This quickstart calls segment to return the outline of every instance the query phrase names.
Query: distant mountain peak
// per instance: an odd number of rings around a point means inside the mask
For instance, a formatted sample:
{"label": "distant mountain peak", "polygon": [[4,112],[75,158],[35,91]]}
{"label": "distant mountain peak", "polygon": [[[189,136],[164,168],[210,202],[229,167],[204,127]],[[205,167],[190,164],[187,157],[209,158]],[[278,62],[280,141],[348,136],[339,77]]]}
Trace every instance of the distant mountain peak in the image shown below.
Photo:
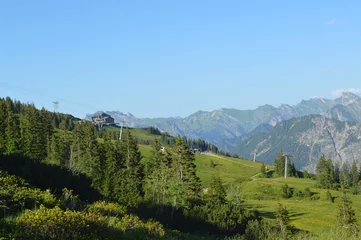
{"label": "distant mountain peak", "polygon": [[351,104],[360,99],[361,98],[357,95],[353,93],[349,92],[343,92],[341,97],[342,103],[342,105],[346,106]]}

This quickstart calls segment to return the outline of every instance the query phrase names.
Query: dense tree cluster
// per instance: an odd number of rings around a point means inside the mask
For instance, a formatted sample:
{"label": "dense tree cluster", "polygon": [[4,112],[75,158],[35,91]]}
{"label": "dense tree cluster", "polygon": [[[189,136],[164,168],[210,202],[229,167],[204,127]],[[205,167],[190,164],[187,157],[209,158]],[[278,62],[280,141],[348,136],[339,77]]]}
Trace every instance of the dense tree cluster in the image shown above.
{"label": "dense tree cluster", "polygon": [[351,189],[353,194],[357,194],[359,191],[359,181],[361,180],[361,176],[359,171],[357,168],[356,163],[354,160],[351,166],[351,170],[344,162],[342,165],[341,170],[337,162],[334,164],[331,159],[327,159],[323,156],[321,156],[316,167],[317,178],[319,186],[326,189],[337,189],[340,187],[348,188]]}

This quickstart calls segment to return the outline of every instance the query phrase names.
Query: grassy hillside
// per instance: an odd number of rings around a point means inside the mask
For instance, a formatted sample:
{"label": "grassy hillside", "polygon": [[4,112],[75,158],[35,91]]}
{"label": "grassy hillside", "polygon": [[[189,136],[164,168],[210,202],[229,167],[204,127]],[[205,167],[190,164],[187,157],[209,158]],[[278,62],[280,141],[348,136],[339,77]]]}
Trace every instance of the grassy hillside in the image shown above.
{"label": "grassy hillside", "polygon": [[[245,200],[248,205],[258,209],[262,216],[269,218],[276,218],[275,213],[279,203],[283,204],[286,207],[290,214],[291,220],[291,225],[295,226],[296,228],[318,234],[324,233],[335,227],[337,220],[338,205],[340,201],[341,191],[328,190],[334,198],[334,203],[327,199],[326,194],[327,190],[324,189],[314,188],[316,181],[311,179],[289,178],[271,178],[267,179],[263,178],[259,178],[252,181],[243,182],[242,185]],[[355,210],[357,219],[361,219],[361,196],[348,194],[348,195],[353,203],[353,207]],[[293,198],[285,199],[280,196],[281,189],[283,184],[287,184],[294,192]],[[299,191],[305,192],[305,188],[310,188],[312,195],[311,197],[305,196],[296,196]]]}
{"label": "grassy hillside", "polygon": [[[341,192],[337,191],[329,190],[334,198],[334,203],[330,202],[326,196],[327,190],[323,189],[315,188],[316,181],[311,179],[295,178],[260,178],[259,171],[260,173],[261,163],[247,160],[203,153],[195,155],[195,163],[197,166],[197,174],[200,178],[204,187],[208,187],[212,174],[219,174],[222,180],[227,187],[236,181],[241,180],[242,191],[245,204],[250,208],[256,208],[264,218],[275,219],[278,203],[282,203],[290,213],[291,225],[299,229],[316,234],[326,234],[335,227],[337,220],[338,205],[340,201]],[[358,219],[361,219],[361,196],[357,196],[349,194]],[[288,199],[282,198],[281,193],[283,184],[287,184],[294,192],[292,197]],[[150,156],[151,146],[139,145],[139,148],[145,159]],[[302,196],[305,192],[306,187],[310,189],[312,196]],[[269,170],[274,169],[274,166],[266,165]],[[212,161],[216,167],[210,166]]]}

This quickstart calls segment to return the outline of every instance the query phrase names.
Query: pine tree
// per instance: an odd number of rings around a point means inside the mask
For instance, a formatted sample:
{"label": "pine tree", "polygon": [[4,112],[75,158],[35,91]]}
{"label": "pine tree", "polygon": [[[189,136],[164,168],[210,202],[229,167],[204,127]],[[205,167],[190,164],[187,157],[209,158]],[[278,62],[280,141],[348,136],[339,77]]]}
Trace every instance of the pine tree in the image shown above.
{"label": "pine tree", "polygon": [[355,195],[357,195],[358,191],[358,184],[359,180],[358,171],[355,160],[354,159],[351,167],[352,189],[352,193]]}
{"label": "pine tree", "polygon": [[288,231],[288,227],[290,222],[289,214],[286,208],[285,209],[281,203],[280,202],[276,213],[277,219],[278,224],[280,232],[282,233],[286,233]]}
{"label": "pine tree", "polygon": [[122,153],[124,157],[124,167],[122,170],[122,177],[118,185],[118,189],[116,189],[118,201],[125,205],[132,206],[137,206],[141,202],[143,195],[143,179],[144,177],[143,168],[140,162],[142,158],[137,145],[132,136],[128,128],[127,130],[125,139],[122,142]]}
{"label": "pine tree", "polygon": [[279,177],[283,176],[284,175],[285,167],[285,159],[282,148],[279,153],[277,158],[275,158],[275,167],[276,167],[275,171]]}
{"label": "pine tree", "polygon": [[66,121],[62,119],[59,125],[60,130],[59,133],[59,138],[60,158],[60,166],[62,166],[68,168],[69,166],[70,157],[72,141],[72,134],[69,134],[69,133],[66,127]]}
{"label": "pine tree", "polygon": [[331,159],[325,160],[327,159],[323,156],[321,156],[316,167],[317,179],[321,187],[324,188],[328,189],[332,188],[333,184],[335,181],[335,176],[334,167]]}
{"label": "pine tree", "polygon": [[172,179],[173,174],[173,170],[171,167],[171,163],[172,159],[171,154],[167,149],[161,150],[161,147],[157,139],[155,137],[152,147],[151,156],[147,163],[146,179],[145,190],[145,199],[152,202],[157,205],[158,210],[159,214],[163,212],[163,207],[168,204],[170,205],[173,199],[171,189],[170,187]]}
{"label": "pine tree", "polygon": [[338,226],[348,230],[349,234],[352,235],[357,235],[358,229],[357,220],[355,216],[355,212],[352,208],[352,203],[350,199],[347,196],[345,192],[344,187],[342,190],[341,201],[339,206],[338,219]]}
{"label": "pine tree", "polygon": [[179,136],[176,139],[176,143],[173,149],[174,155],[173,161],[174,167],[176,174],[180,180],[183,189],[189,197],[194,198],[198,198],[200,193],[201,185],[200,180],[196,174],[196,167],[194,163],[195,159],[194,154],[187,146],[185,140]]}
{"label": "pine tree", "polygon": [[267,177],[266,174],[266,168],[264,163],[262,161],[261,170],[260,171],[261,177]]}
{"label": "pine tree", "polygon": [[340,174],[340,181],[342,185],[346,188],[349,188],[351,185],[352,184],[351,179],[350,173],[347,165],[344,163],[342,166]]}
{"label": "pine tree", "polygon": [[340,183],[340,167],[339,162],[336,161],[335,164],[334,169],[335,181],[336,183]]}
{"label": "pine tree", "polygon": [[121,182],[122,174],[122,170],[124,162],[123,161],[123,155],[121,151],[120,141],[117,140],[115,147],[111,140],[109,132],[104,133],[104,139],[105,161],[105,169],[103,183],[103,193],[108,200],[117,201],[116,197],[119,193],[115,192],[121,190],[117,187],[117,183]]}
{"label": "pine tree", "polygon": [[226,202],[226,198],[227,194],[222,182],[221,177],[220,179],[219,175],[213,175],[211,179],[210,186],[208,192],[207,191],[208,200],[211,204],[212,205],[216,205],[223,204]]}
{"label": "pine tree", "polygon": [[0,98],[0,153],[6,152],[5,151],[6,139],[5,130],[7,126],[7,108],[4,99]]}
{"label": "pine tree", "polygon": [[21,140],[23,144],[23,151],[26,156],[30,158],[38,160],[42,160],[47,157],[48,149],[48,137],[46,133],[42,127],[43,127],[42,121],[47,121],[42,119],[39,112],[34,105],[26,105],[24,108],[24,115],[21,121]]}
{"label": "pine tree", "polygon": [[5,154],[7,154],[7,155],[20,153],[20,122],[18,116],[14,114],[12,110],[8,108],[8,112],[7,125],[5,131],[5,137],[6,141],[5,146]]}

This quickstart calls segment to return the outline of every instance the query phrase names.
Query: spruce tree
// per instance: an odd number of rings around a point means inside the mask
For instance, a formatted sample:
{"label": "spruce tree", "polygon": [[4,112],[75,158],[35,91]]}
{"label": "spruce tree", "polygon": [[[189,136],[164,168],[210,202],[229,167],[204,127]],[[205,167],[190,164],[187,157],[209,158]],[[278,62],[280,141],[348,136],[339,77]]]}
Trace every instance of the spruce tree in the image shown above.
{"label": "spruce tree", "polygon": [[344,186],[345,188],[349,188],[351,186],[352,182],[350,174],[348,167],[345,163],[343,163],[340,174],[340,181],[343,187]]}
{"label": "spruce tree", "polygon": [[276,167],[275,171],[279,177],[283,176],[284,175],[285,167],[285,159],[282,148],[279,153],[277,158],[275,158],[275,167]]}
{"label": "spruce tree", "polygon": [[195,159],[194,154],[187,146],[185,140],[178,135],[176,139],[176,143],[173,149],[174,155],[173,161],[175,172],[176,170],[176,176],[178,176],[183,189],[188,196],[192,198],[198,198],[200,193],[201,187],[200,179],[196,176],[196,166],[194,163]]}
{"label": "spruce tree", "polygon": [[219,175],[212,175],[212,176],[208,192],[207,191],[207,196],[208,200],[211,205],[216,205],[223,204],[226,202],[226,198],[227,194],[222,182],[221,177],[220,179]]}
{"label": "spruce tree", "polygon": [[104,139],[105,161],[105,167],[103,183],[103,193],[107,199],[112,201],[116,201],[117,191],[121,190],[116,186],[121,180],[122,176],[123,160],[123,155],[121,151],[120,142],[118,139],[115,146],[112,142],[109,132],[104,133]]}
{"label": "spruce tree", "polygon": [[345,191],[343,187],[342,191],[341,200],[339,207],[338,218],[338,226],[348,230],[349,234],[352,235],[357,235],[358,231],[357,218],[356,220],[355,212],[352,208],[352,203],[351,201],[347,196]]}
{"label": "spruce tree", "polygon": [[260,171],[261,177],[267,177],[266,172],[266,168],[264,163],[262,162],[261,168]]}
{"label": "spruce tree", "polygon": [[276,213],[277,219],[278,224],[280,232],[282,233],[286,233],[288,231],[288,227],[290,222],[289,214],[286,208],[285,209],[281,203],[280,202]]}
{"label": "spruce tree", "polygon": [[352,189],[352,193],[356,195],[357,195],[358,191],[358,184],[359,180],[358,171],[355,160],[354,159],[351,167]]}
{"label": "spruce tree", "polygon": [[6,152],[5,151],[6,139],[5,130],[7,126],[7,108],[4,99],[0,98],[0,153]]}
{"label": "spruce tree", "polygon": [[7,154],[7,155],[20,153],[20,122],[18,117],[16,114],[15,115],[11,109],[8,109],[8,114],[7,123],[5,131],[5,137],[6,141],[5,148],[5,154]]}
{"label": "spruce tree", "polygon": [[161,150],[161,147],[157,139],[155,137],[152,147],[151,156],[148,160],[147,165],[146,177],[145,192],[145,198],[153,203],[157,205],[159,213],[162,213],[163,207],[167,204],[171,204],[172,200],[172,194],[170,186],[173,174],[173,170],[171,167],[171,163],[172,159],[171,154],[168,149]]}
{"label": "spruce tree", "polygon": [[124,167],[122,170],[122,175],[123,177],[119,180],[117,192],[117,199],[123,204],[130,206],[137,206],[141,202],[143,195],[143,177],[144,179],[143,167],[140,162],[142,158],[137,145],[130,132],[129,129],[127,129],[125,138],[123,138],[122,143],[122,154],[124,157]]}

